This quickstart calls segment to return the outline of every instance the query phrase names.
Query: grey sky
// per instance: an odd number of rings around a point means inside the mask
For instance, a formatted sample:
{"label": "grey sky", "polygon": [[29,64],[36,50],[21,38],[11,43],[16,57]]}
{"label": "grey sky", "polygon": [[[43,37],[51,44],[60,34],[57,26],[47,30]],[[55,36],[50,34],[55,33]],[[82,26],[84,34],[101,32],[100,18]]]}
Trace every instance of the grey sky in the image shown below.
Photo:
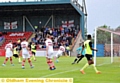
{"label": "grey sky", "polygon": [[116,27],[120,26],[120,0],[86,0],[86,3],[88,15],[88,19],[87,23],[88,33],[92,34],[94,32],[94,28],[100,26],[104,25],[105,24],[108,26],[110,26],[110,28],[118,28]]}

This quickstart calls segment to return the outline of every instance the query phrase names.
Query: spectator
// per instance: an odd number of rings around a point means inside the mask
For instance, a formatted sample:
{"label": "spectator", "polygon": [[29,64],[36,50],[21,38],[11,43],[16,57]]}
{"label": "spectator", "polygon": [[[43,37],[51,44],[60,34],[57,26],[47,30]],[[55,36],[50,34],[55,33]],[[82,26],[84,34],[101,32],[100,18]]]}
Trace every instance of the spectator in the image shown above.
{"label": "spectator", "polygon": [[35,32],[36,34],[38,30],[38,26],[33,27],[35,28]]}
{"label": "spectator", "polygon": [[58,44],[56,43],[52,44],[55,46],[52,48],[56,49],[59,48]]}
{"label": "spectator", "polygon": [[58,38],[56,36],[54,39],[55,44],[56,43],[58,42]]}
{"label": "spectator", "polygon": [[62,35],[61,34],[61,30],[58,29],[57,32],[58,32],[58,36]]}
{"label": "spectator", "polygon": [[51,28],[47,26],[48,27],[43,27],[43,25],[39,32],[36,33],[35,37],[31,39],[31,42],[36,42],[34,43],[39,44],[39,47],[42,48],[46,48],[44,41],[45,43],[44,39],[45,40],[47,34],[49,34],[54,37],[53,38],[52,40],[54,44],[54,48],[58,48],[60,46],[60,42],[65,42],[66,47],[67,46],[72,45],[72,38],[76,38],[77,34],[78,34],[78,30],[77,30],[73,27],[64,27],[66,28],[61,27],[57,28],[59,27],[55,28]]}
{"label": "spectator", "polygon": [[51,34],[55,37],[57,37],[57,30],[53,30],[53,34]]}
{"label": "spectator", "polygon": [[51,27],[50,29],[49,27],[49,31],[50,35],[52,35],[52,31],[53,32]]}
{"label": "spectator", "polygon": [[64,29],[65,33],[69,33],[69,30],[66,26]]}
{"label": "spectator", "polygon": [[66,41],[67,38],[66,37],[64,33],[63,38],[63,39],[61,40]]}
{"label": "spectator", "polygon": [[70,35],[68,35],[67,39],[69,43],[69,45],[72,45],[71,39],[72,41],[72,36]]}

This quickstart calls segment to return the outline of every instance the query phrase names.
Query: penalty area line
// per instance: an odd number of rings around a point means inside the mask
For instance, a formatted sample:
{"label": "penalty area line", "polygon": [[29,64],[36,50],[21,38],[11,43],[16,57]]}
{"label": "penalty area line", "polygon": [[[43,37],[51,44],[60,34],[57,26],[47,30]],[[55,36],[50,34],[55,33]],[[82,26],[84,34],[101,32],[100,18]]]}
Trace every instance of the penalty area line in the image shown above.
{"label": "penalty area line", "polygon": [[79,70],[77,69],[73,69],[75,70],[71,70],[62,72],[51,74],[39,77],[42,78],[43,78],[51,76],[57,75],[69,72]]}
{"label": "penalty area line", "polygon": [[109,63],[103,63],[96,66],[100,66],[108,64],[111,64]]}

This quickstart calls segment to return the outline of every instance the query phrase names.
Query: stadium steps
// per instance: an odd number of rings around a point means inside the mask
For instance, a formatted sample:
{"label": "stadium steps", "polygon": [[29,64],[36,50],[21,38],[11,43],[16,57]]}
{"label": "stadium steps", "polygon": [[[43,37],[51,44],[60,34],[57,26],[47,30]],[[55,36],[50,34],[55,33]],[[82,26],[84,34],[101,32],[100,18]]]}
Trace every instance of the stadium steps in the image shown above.
{"label": "stadium steps", "polygon": [[2,41],[0,41],[0,46],[2,46],[3,42],[4,44],[5,39],[4,37]]}
{"label": "stadium steps", "polygon": [[31,42],[31,39],[35,37],[35,33],[32,33],[31,37],[28,39],[28,42]]}
{"label": "stadium steps", "polygon": [[80,31],[77,36],[75,41],[74,42],[72,47],[71,56],[73,56],[77,55],[76,49],[79,47],[79,43],[80,43],[84,41],[81,34],[81,31]]}

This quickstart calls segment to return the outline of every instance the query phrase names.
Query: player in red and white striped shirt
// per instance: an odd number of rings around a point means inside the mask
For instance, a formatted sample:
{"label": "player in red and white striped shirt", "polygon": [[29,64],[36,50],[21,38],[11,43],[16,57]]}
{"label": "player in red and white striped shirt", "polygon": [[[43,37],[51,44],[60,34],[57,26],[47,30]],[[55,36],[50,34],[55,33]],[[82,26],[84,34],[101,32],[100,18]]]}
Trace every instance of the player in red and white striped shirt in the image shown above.
{"label": "player in red and white striped shirt", "polygon": [[8,41],[10,42],[7,44],[6,43],[5,49],[6,53],[5,51],[6,57],[5,55],[6,59],[4,60],[4,64],[3,62],[2,66],[6,66],[5,65],[9,58],[10,58],[10,62],[13,67],[14,65],[12,61],[12,57],[13,53],[12,50],[13,52],[13,46],[12,41]]}
{"label": "player in red and white striped shirt", "polygon": [[28,42],[27,43],[26,39],[25,37],[21,43],[22,53],[23,60],[22,63],[22,69],[26,68],[24,66],[26,59],[28,59],[28,63],[29,63],[31,68],[33,68],[32,61],[31,63],[29,51]]}
{"label": "player in red and white striped shirt", "polygon": [[66,56],[67,54],[66,55],[65,50],[64,43],[61,43],[61,47],[60,45],[59,49],[54,57],[54,59],[57,63],[59,61],[58,58],[63,55],[63,52]]}
{"label": "player in red and white striped shirt", "polygon": [[47,38],[45,42],[46,46],[46,54],[47,64],[49,65],[50,69],[51,70],[55,70],[56,69],[52,60],[54,51],[53,50],[53,43],[51,39],[53,37],[49,35],[47,35]]}

